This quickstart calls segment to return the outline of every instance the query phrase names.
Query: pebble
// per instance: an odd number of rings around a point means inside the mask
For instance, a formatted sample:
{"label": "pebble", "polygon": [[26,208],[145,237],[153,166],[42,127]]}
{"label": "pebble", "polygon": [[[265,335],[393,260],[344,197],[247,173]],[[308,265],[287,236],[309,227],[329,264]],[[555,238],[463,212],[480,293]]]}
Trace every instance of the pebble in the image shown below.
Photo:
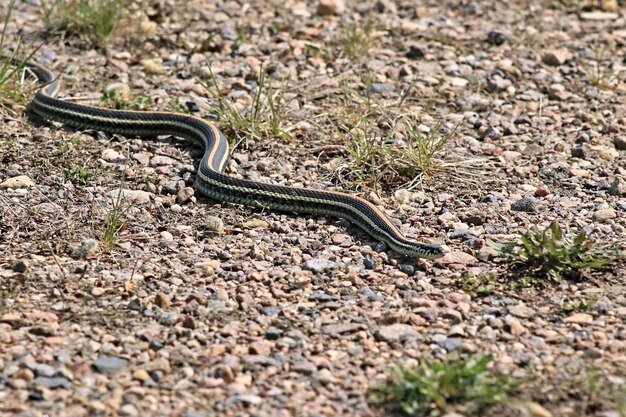
{"label": "pebble", "polygon": [[22,259],[20,259],[13,263],[12,268],[14,272],[22,273],[26,272],[28,268],[28,264],[26,260]]}
{"label": "pebble", "polygon": [[178,204],[184,204],[188,202],[194,194],[194,189],[190,187],[184,187],[179,190],[177,194],[176,200]]}
{"label": "pebble", "polygon": [[8,179],[0,183],[0,188],[8,189],[12,189],[29,188],[35,185],[35,182],[29,177],[25,175],[20,175]]}
{"label": "pebble", "polygon": [[531,417],[552,417],[552,413],[544,408],[543,406],[535,402],[530,402],[526,403],[526,409],[528,413]]}
{"label": "pebble", "polygon": [[410,325],[400,323],[397,323],[379,328],[375,334],[376,338],[383,341],[390,342],[398,341],[402,338],[408,336],[413,335],[418,333],[414,327]]}
{"label": "pebble", "polygon": [[39,376],[32,381],[36,385],[42,386],[49,389],[63,388],[70,389],[72,388],[72,384],[67,378],[59,376],[53,377],[43,376]]}
{"label": "pebble", "polygon": [[492,30],[487,33],[486,42],[491,45],[498,46],[499,46],[503,44],[507,41],[508,37],[504,32],[497,30]]}
{"label": "pebble", "polygon": [[226,404],[230,404],[241,403],[251,405],[258,405],[262,403],[262,398],[256,395],[243,394],[232,396],[226,400]]}
{"label": "pebble", "polygon": [[560,49],[549,51],[543,54],[542,58],[542,62],[547,65],[554,66],[559,66],[564,64],[571,56],[570,51],[566,48],[560,48]]}
{"label": "pebble", "polygon": [[394,84],[390,83],[372,83],[370,87],[371,92],[380,94],[393,92],[396,88]]}
{"label": "pebble", "polygon": [[152,59],[145,59],[141,61],[144,71],[148,74],[161,74],[165,73],[165,69],[161,64],[156,61]]}
{"label": "pebble", "polygon": [[611,219],[613,219],[617,217],[617,216],[616,212],[612,209],[602,209],[594,212],[592,216],[592,220],[595,222],[599,223],[603,223]]}
{"label": "pebble", "polygon": [[101,373],[112,374],[116,373],[120,371],[127,366],[128,362],[127,360],[122,358],[111,356],[100,356],[94,363],[94,367],[97,371]]}
{"label": "pebble", "polygon": [[334,14],[337,15],[344,13],[346,8],[344,0],[318,0],[317,12],[321,15],[325,16]]}
{"label": "pebble", "polygon": [[224,232],[224,224],[221,218],[214,216],[206,216],[204,222],[205,225],[207,229],[211,232],[212,232],[220,234]]}
{"label": "pebble", "polygon": [[336,263],[327,259],[317,258],[313,258],[308,260],[304,263],[304,268],[316,273],[322,273],[333,269],[336,267]]}
{"label": "pebble", "polygon": [[439,262],[445,265],[448,264],[456,264],[465,266],[468,265],[474,265],[479,261],[475,257],[471,255],[461,251],[452,251],[446,253],[443,257],[437,260]]}
{"label": "pebble", "polygon": [[[130,86],[128,84],[120,82],[109,83],[105,88],[105,92],[110,93],[115,93],[122,97],[123,99],[128,100],[132,99],[132,94]],[[104,156],[103,159],[108,160]]]}
{"label": "pebble", "polygon": [[145,191],[140,190],[120,189],[113,189],[108,194],[115,202],[119,198],[130,204],[141,205],[148,204],[150,201],[150,199],[153,194]]}
{"label": "pebble", "polygon": [[119,162],[124,160],[125,158],[123,155],[113,149],[106,149],[101,152],[101,158],[108,162]]}
{"label": "pebble", "polygon": [[626,150],[626,136],[615,136],[613,140],[613,144],[616,149],[619,150]]}
{"label": "pebble", "polygon": [[400,204],[407,204],[411,202],[411,198],[412,196],[410,191],[405,189],[399,189],[394,193],[394,197],[396,201]]}
{"label": "pebble", "polygon": [[518,200],[511,204],[511,210],[515,211],[526,212],[537,212],[537,203],[535,199],[530,197],[526,197]]}
{"label": "pebble", "polygon": [[321,330],[323,333],[331,335],[341,335],[355,332],[361,330],[367,329],[366,325],[359,323],[339,323],[335,324],[331,324],[323,326]]}
{"label": "pebble", "polygon": [[615,177],[608,190],[609,195],[620,196],[626,196],[626,179],[623,179],[625,178],[619,175]]}
{"label": "pebble", "polygon": [[590,314],[584,313],[576,313],[572,315],[565,318],[564,321],[565,323],[584,324],[590,324],[593,322],[593,318]]}
{"label": "pebble", "polygon": [[529,318],[534,317],[536,313],[535,309],[529,307],[521,303],[516,305],[508,307],[508,312],[512,315],[516,317],[523,318]]}

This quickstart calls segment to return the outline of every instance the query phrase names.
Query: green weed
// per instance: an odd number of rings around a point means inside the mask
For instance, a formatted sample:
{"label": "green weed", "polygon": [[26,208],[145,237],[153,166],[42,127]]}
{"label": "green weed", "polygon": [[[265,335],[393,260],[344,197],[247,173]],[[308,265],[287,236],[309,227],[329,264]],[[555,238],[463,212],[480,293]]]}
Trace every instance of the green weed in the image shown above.
{"label": "green weed", "polygon": [[587,78],[592,85],[596,87],[607,87],[616,74],[608,66],[605,61],[607,61],[607,45],[601,42],[595,41],[594,42],[591,47],[592,56],[590,65],[583,64],[584,71]]}
{"label": "green weed", "polygon": [[390,372],[388,380],[372,386],[370,392],[373,403],[391,413],[398,412],[408,415],[439,415],[454,409],[474,413],[490,405],[507,403],[509,399],[508,392],[514,388],[514,383],[505,375],[496,373],[488,367],[492,359],[488,356],[476,356],[465,358],[454,356],[443,362],[432,362],[424,359],[417,368],[406,369],[398,366]]}
{"label": "green weed", "polygon": [[130,108],[130,103],[123,94],[117,91],[108,91],[103,93],[100,100],[102,104],[106,107],[113,108],[119,110],[126,110]]}
{"label": "green weed", "polygon": [[267,79],[266,74],[261,67],[258,76],[258,87],[252,101],[251,105],[242,110],[229,100],[219,87],[216,77],[212,71],[210,84],[199,81],[210,96],[214,99],[219,110],[216,112],[219,120],[225,128],[229,130],[240,140],[244,140],[248,138],[274,138],[291,139],[291,134],[283,128],[282,117],[283,119],[284,90],[280,89],[276,90],[272,88],[271,84]]}
{"label": "green weed", "polygon": [[104,229],[101,235],[101,240],[106,246],[111,246],[115,240],[118,232],[123,224],[122,217],[123,213],[122,206],[122,190],[120,189],[116,199],[113,201],[111,209],[106,211],[104,221]]}
{"label": "green weed", "polygon": [[355,24],[344,30],[340,34],[338,41],[341,50],[346,57],[353,61],[355,61],[368,56],[371,49],[376,45],[376,38],[374,32],[374,26],[372,21],[368,21],[363,25]]}
{"label": "green weed", "polygon": [[84,186],[90,181],[93,176],[93,174],[89,169],[84,166],[80,167],[73,167],[68,169],[64,169],[63,172],[65,180],[79,185]]}
{"label": "green weed", "polygon": [[41,6],[44,17],[44,22],[48,30],[68,30],[86,36],[91,42],[100,47],[104,47],[107,43],[109,38],[116,28],[125,9],[131,4],[132,0],[41,0]]}
{"label": "green weed", "polygon": [[461,287],[464,292],[471,294],[475,294],[479,296],[486,296],[492,294],[494,290],[494,285],[496,281],[496,276],[489,274],[479,275],[477,276],[466,273],[461,276]]}
{"label": "green weed", "polygon": [[519,243],[497,243],[487,239],[487,245],[506,256],[509,260],[523,264],[533,269],[534,277],[541,276],[547,276],[551,281],[558,282],[563,276],[571,276],[583,268],[596,269],[607,269],[622,256],[616,244],[608,245],[599,245],[589,238],[584,230],[571,240],[565,237],[557,221],[553,221],[547,228],[540,230],[535,227],[523,234]]}

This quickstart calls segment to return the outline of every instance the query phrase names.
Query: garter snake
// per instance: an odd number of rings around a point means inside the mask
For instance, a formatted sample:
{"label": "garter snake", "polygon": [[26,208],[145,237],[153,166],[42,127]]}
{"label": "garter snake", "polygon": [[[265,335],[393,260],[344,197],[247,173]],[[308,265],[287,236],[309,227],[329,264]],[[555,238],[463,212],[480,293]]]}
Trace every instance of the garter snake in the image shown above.
{"label": "garter snake", "polygon": [[228,141],[216,125],[198,117],[181,113],[114,110],[83,105],[56,98],[61,84],[51,71],[37,64],[25,63],[25,67],[31,71],[41,85],[27,109],[30,113],[45,120],[58,122],[77,128],[89,129],[128,136],[151,136],[172,135],[195,141],[204,147],[204,154],[197,172],[195,186],[203,194],[215,200],[283,211],[345,218],[358,226],[374,238],[384,242],[397,253],[409,257],[434,259],[443,256],[443,247],[436,245],[419,243],[405,237],[382,210],[362,198],[338,192],[316,189],[281,186],[237,178],[224,173],[224,168],[229,156]]}

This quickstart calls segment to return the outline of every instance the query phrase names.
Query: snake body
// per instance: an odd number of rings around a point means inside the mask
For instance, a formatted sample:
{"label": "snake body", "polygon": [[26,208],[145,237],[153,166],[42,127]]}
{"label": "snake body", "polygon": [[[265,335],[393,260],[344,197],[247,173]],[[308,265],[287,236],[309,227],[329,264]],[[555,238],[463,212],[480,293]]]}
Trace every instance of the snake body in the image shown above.
{"label": "snake body", "polygon": [[61,84],[51,71],[35,63],[24,63],[25,67],[33,73],[41,84],[28,108],[32,114],[49,121],[55,121],[77,128],[96,130],[128,136],[148,136],[171,135],[197,141],[205,150],[197,172],[195,186],[203,194],[215,200],[283,211],[345,218],[358,226],[377,240],[383,241],[394,251],[404,256],[432,259],[442,257],[444,252],[441,246],[421,243],[406,238],[378,207],[359,197],[332,191],[281,186],[242,179],[223,173],[229,154],[228,141],[216,125],[197,117],[180,113],[114,110],[83,105],[56,98]]}

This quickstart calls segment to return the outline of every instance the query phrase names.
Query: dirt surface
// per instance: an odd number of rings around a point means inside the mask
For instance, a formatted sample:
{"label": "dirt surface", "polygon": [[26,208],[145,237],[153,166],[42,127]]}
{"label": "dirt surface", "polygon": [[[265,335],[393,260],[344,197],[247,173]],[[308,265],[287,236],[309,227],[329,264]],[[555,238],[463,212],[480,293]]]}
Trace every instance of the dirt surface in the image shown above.
{"label": "dirt surface", "polygon": [[[600,243],[623,241],[626,235],[626,92],[624,11],[611,2],[550,2],[507,1],[349,2],[240,1],[165,1],[133,8],[104,51],[73,32],[46,30],[37,1],[19,2],[6,32],[10,43],[20,34],[27,44],[43,44],[34,59],[61,76],[62,97],[97,106],[105,89],[131,90],[130,103],[149,96],[152,108],[168,109],[193,102],[203,118],[216,113],[217,103],[195,80],[210,80],[209,65],[226,97],[244,111],[254,99],[261,65],[283,96],[279,122],[290,138],[261,137],[237,140],[227,171],[233,175],[278,184],[339,189],[380,200],[408,236],[445,246],[450,253],[440,261],[413,261],[399,257],[345,221],[263,211],[210,201],[192,190],[201,150],[178,138],[138,139],[33,126],[20,116],[21,108],[4,108],[0,135],[0,249],[0,415],[5,416],[383,416],[384,412],[368,403],[367,387],[395,364],[414,365],[421,357],[442,358],[451,352],[492,354],[494,368],[522,381],[515,393],[519,407],[486,411],[492,415],[587,416],[617,417],[626,405],[626,276],[624,263],[603,272],[584,271],[576,281],[511,285],[511,266],[497,261],[485,242],[514,240],[535,224],[545,227],[554,220],[573,231],[586,230]],[[398,116],[413,115],[423,127],[455,131],[441,155],[449,166],[435,171],[405,199],[398,183],[374,187],[337,168],[348,155],[335,125],[367,113],[374,126],[373,134],[382,139]],[[486,292],[472,282],[490,282]],[[107,233],[116,214],[120,221]]]}

